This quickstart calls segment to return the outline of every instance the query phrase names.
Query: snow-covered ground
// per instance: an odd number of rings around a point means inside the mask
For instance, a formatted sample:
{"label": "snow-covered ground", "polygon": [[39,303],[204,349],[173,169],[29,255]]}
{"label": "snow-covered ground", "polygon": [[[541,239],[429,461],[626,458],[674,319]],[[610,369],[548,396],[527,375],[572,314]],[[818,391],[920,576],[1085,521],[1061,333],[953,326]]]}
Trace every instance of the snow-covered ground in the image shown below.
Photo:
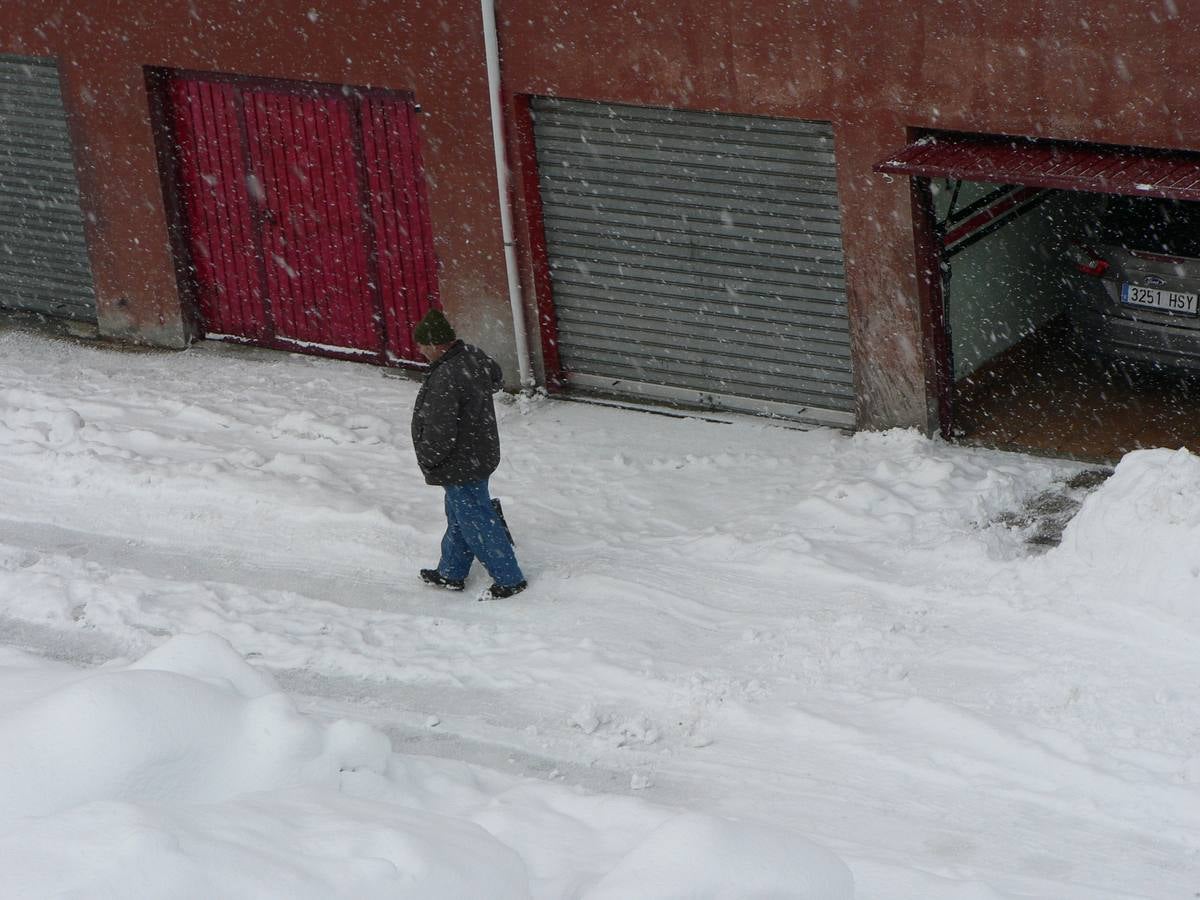
{"label": "snow-covered ground", "polygon": [[1200,461],[1183,450],[1132,453],[1085,501],[1058,548],[1036,554],[1015,522],[1031,497],[1061,488],[1083,465],[954,447],[905,431],[849,436],[737,418],[719,423],[539,398],[500,406],[505,459],[495,479],[532,588],[508,602],[476,603],[482,572],[457,596],[420,585],[415,570],[436,561],[442,497],[418,475],[406,432],[416,384],[367,366],[205,345],[183,353],[127,353],[10,331],[0,337],[0,887],[2,896],[558,898],[780,898],[907,900],[1194,898],[1200,890]]}

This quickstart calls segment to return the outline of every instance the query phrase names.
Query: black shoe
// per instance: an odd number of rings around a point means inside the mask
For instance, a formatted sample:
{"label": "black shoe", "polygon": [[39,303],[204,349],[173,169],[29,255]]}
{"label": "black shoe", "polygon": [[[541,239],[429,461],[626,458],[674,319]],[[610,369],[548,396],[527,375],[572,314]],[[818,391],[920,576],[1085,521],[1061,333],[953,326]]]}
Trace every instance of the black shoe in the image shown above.
{"label": "black shoe", "polygon": [[511,597],[521,592],[527,588],[527,581],[523,580],[515,585],[507,586],[502,586],[495,583],[478,597],[480,601],[486,600],[503,599]]}
{"label": "black shoe", "polygon": [[446,578],[437,569],[423,569],[419,571],[421,580],[427,584],[440,587],[452,591],[463,591],[465,587],[465,580],[461,579],[458,580]]}

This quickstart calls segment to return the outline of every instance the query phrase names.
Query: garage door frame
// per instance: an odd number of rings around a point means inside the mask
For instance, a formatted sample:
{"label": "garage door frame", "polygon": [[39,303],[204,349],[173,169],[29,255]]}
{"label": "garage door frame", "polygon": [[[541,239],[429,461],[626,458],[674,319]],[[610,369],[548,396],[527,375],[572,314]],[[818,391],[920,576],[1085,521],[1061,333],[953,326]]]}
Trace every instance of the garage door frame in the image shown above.
{"label": "garage door frame", "polygon": [[1146,148],[1016,136],[933,131],[913,129],[908,143],[875,164],[874,172],[909,176],[914,222],[914,247],[922,332],[925,346],[926,383],[937,430],[948,439],[954,432],[954,377],[943,278],[948,259],[935,215],[931,182],[934,177],[1039,188],[1193,201],[1200,201],[1200,152],[1159,148]]}

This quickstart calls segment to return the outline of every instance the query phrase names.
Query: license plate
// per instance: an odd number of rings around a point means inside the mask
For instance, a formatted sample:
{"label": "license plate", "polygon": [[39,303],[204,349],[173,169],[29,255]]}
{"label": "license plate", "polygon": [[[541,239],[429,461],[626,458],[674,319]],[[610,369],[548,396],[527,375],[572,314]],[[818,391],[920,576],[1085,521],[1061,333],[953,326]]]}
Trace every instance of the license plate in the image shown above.
{"label": "license plate", "polygon": [[1198,311],[1196,294],[1127,284],[1121,284],[1121,302],[1127,305],[1184,315],[1196,316]]}

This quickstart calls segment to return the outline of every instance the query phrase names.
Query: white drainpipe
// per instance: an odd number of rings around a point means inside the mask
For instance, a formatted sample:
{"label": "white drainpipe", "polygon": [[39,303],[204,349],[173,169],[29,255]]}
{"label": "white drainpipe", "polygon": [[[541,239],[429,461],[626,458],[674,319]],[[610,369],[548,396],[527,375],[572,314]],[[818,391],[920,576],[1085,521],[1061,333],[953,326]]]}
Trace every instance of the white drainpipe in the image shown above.
{"label": "white drainpipe", "polygon": [[521,295],[515,247],[509,189],[509,177],[501,97],[500,62],[494,0],[481,0],[492,128],[503,243],[521,386],[528,389],[534,386],[526,330],[523,299]]}

